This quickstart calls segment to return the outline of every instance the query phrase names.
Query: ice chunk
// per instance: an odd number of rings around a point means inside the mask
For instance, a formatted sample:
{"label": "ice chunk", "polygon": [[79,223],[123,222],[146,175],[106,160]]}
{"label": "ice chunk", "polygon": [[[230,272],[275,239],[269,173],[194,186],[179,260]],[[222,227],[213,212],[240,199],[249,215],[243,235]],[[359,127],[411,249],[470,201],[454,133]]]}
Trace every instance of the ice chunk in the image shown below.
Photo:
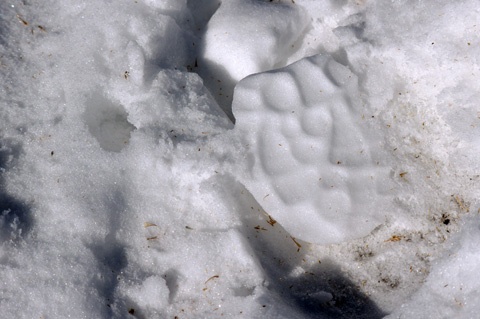
{"label": "ice chunk", "polygon": [[357,77],[346,67],[338,63],[330,55],[318,55],[302,60],[285,68],[249,76],[237,84],[232,108],[237,121],[235,129],[248,147],[248,157],[254,157],[254,162],[240,178],[267,212],[280,222],[294,237],[321,244],[330,244],[366,235],[383,221],[385,213],[383,204],[389,188],[386,169],[378,166],[380,144],[360,111]]}

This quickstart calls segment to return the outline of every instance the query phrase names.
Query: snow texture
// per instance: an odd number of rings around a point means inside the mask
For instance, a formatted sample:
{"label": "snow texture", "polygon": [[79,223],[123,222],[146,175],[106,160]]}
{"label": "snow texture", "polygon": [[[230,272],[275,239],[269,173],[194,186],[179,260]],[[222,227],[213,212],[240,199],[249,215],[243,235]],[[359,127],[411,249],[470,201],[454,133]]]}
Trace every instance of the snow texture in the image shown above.
{"label": "snow texture", "polygon": [[[203,39],[199,65],[200,74],[206,79],[206,84],[213,93],[223,110],[233,119],[231,108],[233,89],[236,83],[248,75],[284,66],[288,57],[296,50],[295,45],[311,21],[303,7],[294,5],[290,2],[269,3],[268,1],[246,0],[227,0],[222,2],[220,6],[208,23]],[[253,19],[258,23],[250,23]]]}
{"label": "snow texture", "polygon": [[476,318],[480,310],[478,266],[480,153],[479,93],[480,37],[478,27],[479,6],[476,0],[374,1],[352,0],[125,0],[109,1],[87,0],[3,0],[0,9],[0,318],[383,318]]}
{"label": "snow texture", "polygon": [[330,55],[322,54],[301,60],[285,68],[250,76],[240,82],[236,87],[233,109],[237,121],[235,129],[248,147],[247,158],[251,167],[242,181],[266,211],[282,224],[294,237],[318,244],[330,244],[365,236],[383,221],[386,213],[383,207],[390,188],[388,171],[378,166],[380,149],[375,134],[369,134],[366,120],[362,119],[357,76],[346,67],[338,63]]}

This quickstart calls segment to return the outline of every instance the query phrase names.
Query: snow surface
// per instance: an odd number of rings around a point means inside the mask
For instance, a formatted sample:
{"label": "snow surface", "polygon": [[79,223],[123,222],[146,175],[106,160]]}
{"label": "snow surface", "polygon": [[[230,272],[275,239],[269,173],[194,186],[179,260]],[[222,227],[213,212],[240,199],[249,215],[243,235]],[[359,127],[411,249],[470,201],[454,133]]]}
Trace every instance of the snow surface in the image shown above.
{"label": "snow surface", "polygon": [[368,131],[368,124],[363,117],[357,77],[346,67],[337,62],[329,55],[321,55],[305,58],[285,68],[253,75],[241,81],[236,87],[233,109],[237,121],[235,129],[248,146],[247,158],[251,167],[250,171],[241,181],[266,211],[274,217],[294,237],[320,244],[329,244],[366,236],[386,219],[385,204],[394,198],[387,193],[393,193],[389,185],[388,171],[379,167],[378,161],[383,158],[377,134]]}
{"label": "snow surface", "polygon": [[479,198],[480,108],[478,4],[475,0],[451,1],[203,0],[34,1],[4,0],[0,4],[0,318],[354,318],[475,318],[480,310],[478,269],[480,236]]}

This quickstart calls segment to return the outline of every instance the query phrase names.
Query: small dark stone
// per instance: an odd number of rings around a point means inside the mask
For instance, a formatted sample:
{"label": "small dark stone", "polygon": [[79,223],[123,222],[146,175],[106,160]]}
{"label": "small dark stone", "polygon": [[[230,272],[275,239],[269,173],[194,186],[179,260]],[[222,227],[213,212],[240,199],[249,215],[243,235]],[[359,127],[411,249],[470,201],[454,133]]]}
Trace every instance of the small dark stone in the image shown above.
{"label": "small dark stone", "polygon": [[135,314],[135,310],[132,308],[127,312],[131,315],[134,315]]}
{"label": "small dark stone", "polygon": [[446,219],[442,222],[446,225],[448,225],[450,221],[450,219]]}

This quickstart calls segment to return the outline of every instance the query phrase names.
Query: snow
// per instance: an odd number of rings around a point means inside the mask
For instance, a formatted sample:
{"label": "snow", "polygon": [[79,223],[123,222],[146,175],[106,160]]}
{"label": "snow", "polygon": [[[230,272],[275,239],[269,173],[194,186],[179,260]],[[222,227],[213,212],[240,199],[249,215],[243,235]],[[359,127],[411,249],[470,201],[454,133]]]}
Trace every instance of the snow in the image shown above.
{"label": "snow", "polygon": [[0,263],[0,318],[271,318],[475,318],[480,306],[478,297],[479,191],[479,64],[478,6],[476,1],[420,1],[206,0],[201,2],[185,0],[54,1],[7,0],[0,3]]}
{"label": "snow", "polygon": [[[446,252],[445,257],[433,263],[431,272],[427,280],[419,290],[412,296],[410,301],[398,309],[390,316],[391,318],[415,316],[419,309],[427,313],[429,318],[448,318],[452,317],[473,318],[477,316],[479,303],[478,290],[478,282],[476,279],[476,271],[480,260],[480,256],[476,245],[479,239],[479,227],[478,220],[472,222],[471,227],[464,227],[464,232],[461,236],[457,236],[452,241],[450,249]],[[459,313],[459,308],[466,308]]]}
{"label": "snow", "polygon": [[229,0],[223,2],[207,24],[205,33],[202,39],[202,47],[199,58],[199,72],[206,81],[205,82],[226,114],[233,120],[231,108],[234,87],[238,81],[251,74],[269,70],[276,67],[285,66],[287,58],[295,51],[295,45],[309,24],[309,19],[303,7],[294,5],[290,2],[280,3],[273,5],[265,1],[247,0]]}
{"label": "snow", "polygon": [[266,211],[289,231],[292,236],[318,244],[331,244],[365,236],[384,221],[388,211],[383,207],[393,199],[393,191],[384,191],[390,188],[388,171],[376,164],[383,158],[376,134],[369,132],[368,122],[363,117],[357,77],[346,67],[335,61],[330,55],[321,55],[305,58],[285,68],[250,76],[241,81],[236,87],[233,108],[236,119],[235,129],[245,145],[249,145],[247,155],[250,167],[241,181]]}

